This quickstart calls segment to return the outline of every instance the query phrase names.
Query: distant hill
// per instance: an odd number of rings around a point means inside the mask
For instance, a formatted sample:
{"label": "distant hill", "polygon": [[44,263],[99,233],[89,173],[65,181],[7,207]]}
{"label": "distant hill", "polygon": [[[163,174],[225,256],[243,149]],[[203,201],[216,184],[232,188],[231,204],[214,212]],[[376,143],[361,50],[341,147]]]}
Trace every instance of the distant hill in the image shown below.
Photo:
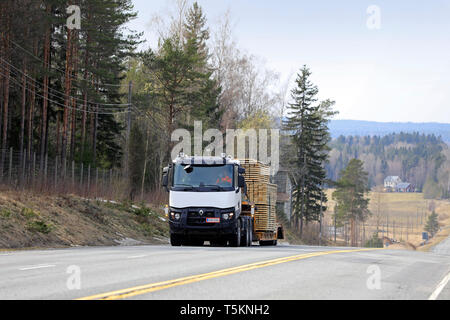
{"label": "distant hill", "polygon": [[441,136],[443,141],[450,145],[450,124],[438,123],[434,123],[388,122],[378,122],[354,120],[332,120],[329,126],[332,138],[336,138],[341,135],[346,136],[365,136],[369,135],[371,136],[375,135],[382,136],[394,133],[398,133],[402,132],[407,133],[417,132],[425,134],[433,134],[437,136]]}

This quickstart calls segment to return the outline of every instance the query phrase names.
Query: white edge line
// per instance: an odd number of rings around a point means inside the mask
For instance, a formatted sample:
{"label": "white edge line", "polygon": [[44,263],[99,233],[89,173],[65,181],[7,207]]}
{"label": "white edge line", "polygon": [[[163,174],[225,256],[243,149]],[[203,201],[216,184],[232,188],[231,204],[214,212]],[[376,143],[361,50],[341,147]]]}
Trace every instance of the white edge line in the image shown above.
{"label": "white edge line", "polygon": [[35,266],[31,266],[27,267],[19,268],[20,271],[24,271],[28,270],[44,268],[53,267],[57,266],[55,265],[37,265]]}
{"label": "white edge line", "polygon": [[148,256],[146,255],[135,255],[137,256],[132,256],[126,257],[129,259],[140,258]]}
{"label": "white edge line", "polygon": [[428,299],[429,300],[436,300],[441,292],[450,280],[450,271],[442,280]]}

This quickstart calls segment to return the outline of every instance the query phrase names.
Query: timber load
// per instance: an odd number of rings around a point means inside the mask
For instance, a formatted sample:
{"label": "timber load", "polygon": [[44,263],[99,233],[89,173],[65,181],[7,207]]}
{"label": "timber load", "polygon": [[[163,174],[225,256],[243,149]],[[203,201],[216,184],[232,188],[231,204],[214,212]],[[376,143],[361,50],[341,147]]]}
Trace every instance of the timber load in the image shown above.
{"label": "timber load", "polygon": [[276,212],[277,190],[277,184],[270,184],[270,166],[254,160],[249,159],[245,159],[240,161],[240,164],[246,171],[244,175],[247,186],[247,195],[250,201],[254,204],[255,208],[254,223],[255,223],[254,230],[257,232],[277,232]]}

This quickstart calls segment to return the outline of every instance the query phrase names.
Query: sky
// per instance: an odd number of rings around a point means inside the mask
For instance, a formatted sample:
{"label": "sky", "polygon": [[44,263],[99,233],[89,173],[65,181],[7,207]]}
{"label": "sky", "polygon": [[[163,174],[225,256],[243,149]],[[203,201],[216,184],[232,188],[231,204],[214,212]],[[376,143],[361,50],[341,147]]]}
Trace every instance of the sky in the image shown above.
{"label": "sky", "polygon": [[[292,84],[298,71],[305,64],[312,70],[312,81],[319,87],[319,98],[336,100],[337,119],[365,120],[389,122],[431,122],[450,123],[450,0],[423,1],[419,0],[372,1],[358,0],[307,0],[198,0],[204,11],[211,26],[229,9],[233,23],[233,33],[239,48],[264,60],[268,68],[278,73],[283,80],[290,79]],[[130,28],[143,33],[147,43],[142,46],[156,46],[157,38],[149,23],[152,15],[166,12],[173,0],[132,0],[139,17],[129,24]]]}

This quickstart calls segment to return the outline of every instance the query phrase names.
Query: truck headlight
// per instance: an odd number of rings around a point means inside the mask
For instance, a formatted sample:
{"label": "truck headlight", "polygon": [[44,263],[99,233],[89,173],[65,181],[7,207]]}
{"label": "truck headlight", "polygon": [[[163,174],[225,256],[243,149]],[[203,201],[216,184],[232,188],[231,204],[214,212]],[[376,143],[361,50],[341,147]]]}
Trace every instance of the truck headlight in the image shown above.
{"label": "truck headlight", "polygon": [[181,216],[179,213],[175,213],[174,217],[176,219],[174,220],[179,220]]}
{"label": "truck headlight", "polygon": [[232,218],[234,214],[235,213],[223,213],[222,215],[222,219],[225,220],[232,219]]}

